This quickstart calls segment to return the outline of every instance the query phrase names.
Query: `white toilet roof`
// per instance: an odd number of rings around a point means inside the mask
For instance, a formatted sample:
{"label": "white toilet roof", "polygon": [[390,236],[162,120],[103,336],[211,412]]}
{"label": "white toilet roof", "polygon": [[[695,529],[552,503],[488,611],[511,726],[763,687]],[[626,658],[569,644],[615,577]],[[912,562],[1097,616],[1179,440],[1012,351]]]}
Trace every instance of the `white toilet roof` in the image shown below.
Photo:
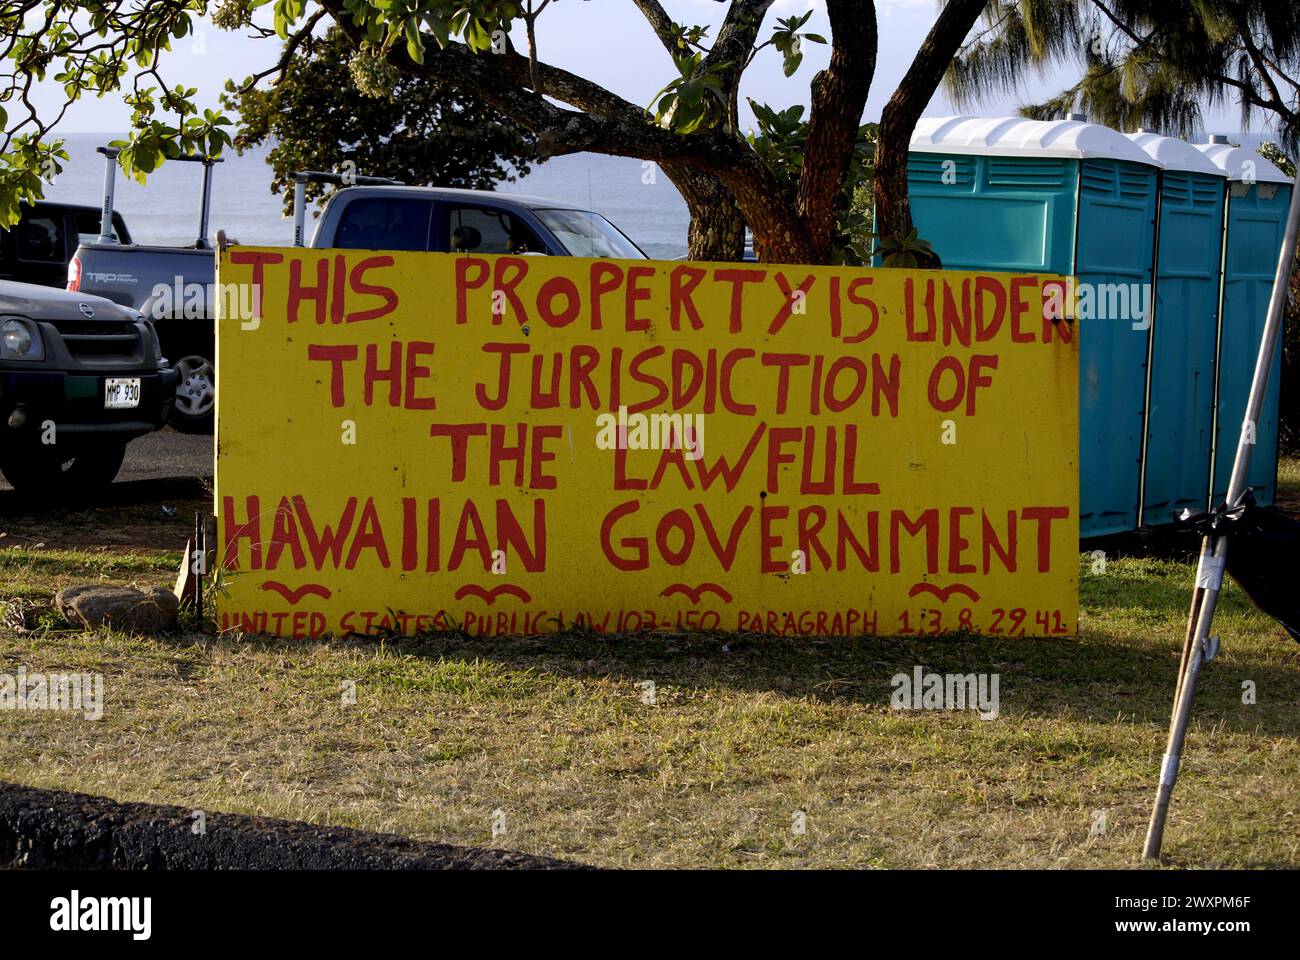
{"label": "white toilet roof", "polygon": [[1135,143],[1167,170],[1186,171],[1226,178],[1226,172],[1211,161],[1205,154],[1183,140],[1148,131],[1139,131],[1135,133],[1124,134],[1128,139]]}
{"label": "white toilet roof", "polygon": [[1231,181],[1241,181],[1247,179],[1247,174],[1252,168],[1246,165],[1253,164],[1253,179],[1257,182],[1291,184],[1292,180],[1276,166],[1253,150],[1228,144],[1208,143],[1193,146],[1219,168]]}
{"label": "white toilet roof", "polygon": [[1078,120],[1037,121],[1018,117],[983,118],[963,116],[921,118],[911,138],[910,149],[917,152],[1010,156],[1032,156],[1078,158],[1104,158],[1160,166],[1159,162],[1127,137],[1105,126]]}

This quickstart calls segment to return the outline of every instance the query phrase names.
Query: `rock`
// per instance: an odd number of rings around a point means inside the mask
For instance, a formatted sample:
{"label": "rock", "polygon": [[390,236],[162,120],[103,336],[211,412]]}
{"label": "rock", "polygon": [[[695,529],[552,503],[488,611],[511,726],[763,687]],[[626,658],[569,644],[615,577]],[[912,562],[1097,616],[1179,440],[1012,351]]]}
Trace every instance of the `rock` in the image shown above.
{"label": "rock", "polygon": [[17,598],[4,603],[0,603],[0,611],[4,611],[0,617],[0,627],[10,630],[18,634],[25,634],[30,633],[40,617],[52,609],[51,604],[42,604],[32,600]]}
{"label": "rock", "polygon": [[176,624],[179,602],[174,592],[162,587],[154,587],[147,593],[131,587],[116,587],[91,584],[68,587],[60,591],[54,601],[60,613],[70,622],[94,629],[104,626],[134,632],[151,633],[171,628]]}

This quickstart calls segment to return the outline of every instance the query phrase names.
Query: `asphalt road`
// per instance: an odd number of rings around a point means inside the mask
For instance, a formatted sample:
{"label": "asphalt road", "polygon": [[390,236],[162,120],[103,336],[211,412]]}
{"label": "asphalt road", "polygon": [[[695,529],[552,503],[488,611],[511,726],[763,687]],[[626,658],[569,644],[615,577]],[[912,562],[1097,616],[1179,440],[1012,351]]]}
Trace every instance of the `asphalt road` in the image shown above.
{"label": "asphalt road", "polygon": [[[115,482],[119,484],[132,481],[183,478],[212,479],[214,472],[214,459],[213,440],[211,436],[181,434],[167,427],[159,431],[134,440],[128,445],[125,460]],[[10,490],[9,486],[0,476],[0,490]]]}
{"label": "asphalt road", "polygon": [[168,428],[132,441],[128,446],[125,460],[117,478],[117,482],[136,480],[187,477],[212,478],[214,473],[214,452],[212,436],[182,434]]}
{"label": "asphalt road", "polygon": [[579,864],[494,848],[457,846],[416,841],[398,836],[277,819],[211,811],[205,813],[205,832],[195,835],[192,808],[138,803],[117,803],[107,798],[0,782],[0,868],[52,869],[179,870],[245,869],[259,870],[581,869]]}

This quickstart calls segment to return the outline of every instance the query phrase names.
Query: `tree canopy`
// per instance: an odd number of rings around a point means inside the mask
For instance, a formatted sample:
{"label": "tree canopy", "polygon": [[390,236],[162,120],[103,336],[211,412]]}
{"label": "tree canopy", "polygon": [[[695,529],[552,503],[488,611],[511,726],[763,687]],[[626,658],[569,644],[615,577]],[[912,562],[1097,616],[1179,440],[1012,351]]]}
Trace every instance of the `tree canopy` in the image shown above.
{"label": "tree canopy", "polygon": [[[535,138],[478,101],[420,77],[397,73],[372,56],[354,50],[337,26],[324,35],[306,39],[278,83],[270,87],[228,85],[222,104],[241,117],[233,145],[242,153],[250,147],[270,143],[267,159],[274,172],[273,189],[285,195],[285,212],[291,212],[293,173],[304,170],[349,170],[359,174],[390,177],[407,183],[483,189],[526,172],[536,155]],[[327,190],[319,183],[306,184],[307,200],[315,200]]]}
{"label": "tree canopy", "polygon": [[[268,50],[269,66],[244,85],[281,76],[301,46],[333,24],[353,50],[402,74],[435,82],[489,106],[535,137],[541,156],[590,151],[656,161],[681,192],[693,217],[688,242],[693,258],[739,259],[747,225],[764,260],[827,262],[844,249],[841,207],[855,186],[849,176],[865,169],[863,111],[875,72],[878,38],[873,0],[825,0],[829,36],[809,32],[804,14],[765,23],[775,0],[717,0],[725,8],[715,34],[702,27],[674,23],[658,0],[621,0],[638,11],[649,31],[620,41],[658,43],[668,56],[673,71],[650,104],[635,104],[581,76],[547,62],[538,47],[536,23],[558,0],[185,0],[143,4],[129,0],[0,0],[0,21],[7,38],[0,46],[0,105],[10,111],[0,117],[0,225],[15,220],[19,201],[41,195],[42,176],[57,172],[66,156],[52,134],[67,105],[86,95],[121,94],[133,109],[132,131],[119,161],[128,172],[144,176],[170,157],[186,153],[215,154],[230,144],[229,118],[195,107],[197,91],[164,82],[159,60],[173,42],[192,35],[200,18],[210,13],[217,26],[280,41]],[[912,125],[988,0],[948,0],[883,117],[877,150],[879,233],[903,237],[911,226],[906,201],[906,148]],[[774,143],[770,129],[754,139],[738,129],[740,79],[757,58],[775,56],[791,79],[800,72],[807,43],[828,46],[830,62],[810,79],[806,115],[797,119],[786,143]],[[64,85],[64,108],[41,116],[30,96],[33,83],[47,77]],[[804,162],[779,172],[766,161],[798,141]]]}
{"label": "tree canopy", "polygon": [[1233,102],[1239,107],[1243,129],[1262,120],[1288,151],[1300,144],[1300,4],[1276,0],[994,0],[983,13],[984,28],[965,45],[947,73],[947,87],[958,104],[973,104],[988,96],[1012,90],[1056,64],[1076,64],[1080,78],[1050,98],[1023,106],[1023,115],[1049,120],[1079,110],[1093,120],[1125,131],[1143,127],[1186,138],[1204,130],[1204,110]]}

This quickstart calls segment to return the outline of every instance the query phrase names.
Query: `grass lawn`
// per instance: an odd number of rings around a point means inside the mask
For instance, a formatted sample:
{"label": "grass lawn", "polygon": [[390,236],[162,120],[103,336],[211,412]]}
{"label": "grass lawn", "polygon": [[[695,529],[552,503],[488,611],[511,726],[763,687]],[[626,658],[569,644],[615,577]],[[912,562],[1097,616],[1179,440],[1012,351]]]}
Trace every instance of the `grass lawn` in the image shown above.
{"label": "grass lawn", "polygon": [[[579,635],[511,641],[456,638],[288,643],[187,634],[151,639],[70,631],[51,614],[34,634],[0,628],[0,672],[77,670],[105,674],[105,717],[0,711],[0,779],[129,799],[295,818],[462,844],[490,844],[612,867],[1107,867],[1136,865],[1164,744],[1193,574],[1192,560],[1120,559],[1093,575],[1087,555],[1080,557],[1083,609],[1079,639],[789,640],[661,634],[638,640]],[[1179,866],[1298,867],[1300,858],[1300,648],[1231,585],[1215,622],[1223,652],[1204,672],[1165,841],[1166,863]],[[63,583],[101,577],[107,582],[170,583],[180,554],[160,550],[27,544],[0,550],[0,597],[46,598]],[[999,673],[1001,716],[984,722],[973,713],[890,710],[890,677],[919,665],[942,673]],[[1300,501],[1300,464],[1285,467],[1283,496]],[[356,681],[356,704],[342,703],[341,684]],[[505,811],[506,833],[492,837],[495,810]],[[806,833],[791,831],[794,811],[806,811]],[[1242,703],[1244,682],[1254,683],[1257,703]],[[655,704],[643,703],[646,680],[654,683]]]}

